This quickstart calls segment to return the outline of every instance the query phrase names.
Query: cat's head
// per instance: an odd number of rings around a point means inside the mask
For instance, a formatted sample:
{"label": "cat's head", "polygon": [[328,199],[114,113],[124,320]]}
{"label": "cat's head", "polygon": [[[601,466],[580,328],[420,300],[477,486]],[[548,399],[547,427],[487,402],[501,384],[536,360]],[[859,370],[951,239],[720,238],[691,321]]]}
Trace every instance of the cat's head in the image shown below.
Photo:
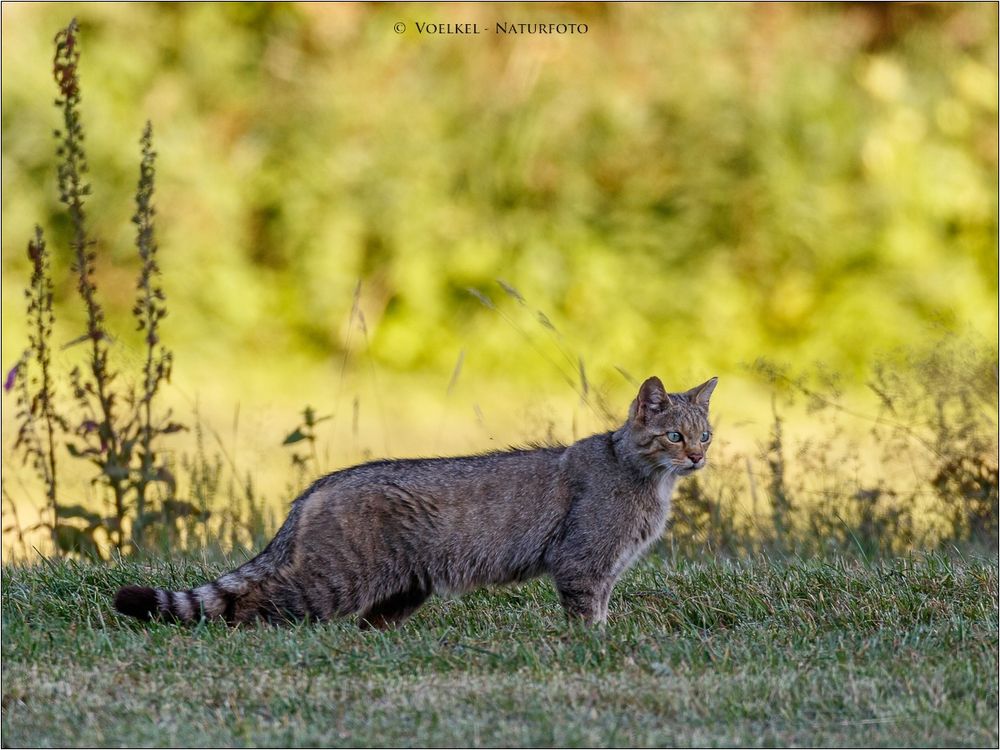
{"label": "cat's head", "polygon": [[652,467],[683,475],[705,467],[707,451],[714,435],[708,420],[709,401],[717,383],[716,377],[683,393],[667,393],[661,381],[655,375],[644,382],[629,411],[630,431],[636,452],[642,461]]}

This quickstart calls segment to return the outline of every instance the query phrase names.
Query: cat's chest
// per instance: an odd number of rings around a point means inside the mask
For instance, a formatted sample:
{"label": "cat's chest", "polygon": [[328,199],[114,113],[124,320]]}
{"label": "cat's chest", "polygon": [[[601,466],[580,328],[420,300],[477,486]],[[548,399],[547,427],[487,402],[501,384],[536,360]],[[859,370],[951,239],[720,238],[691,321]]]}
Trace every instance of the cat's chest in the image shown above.
{"label": "cat's chest", "polygon": [[655,497],[660,509],[665,513],[669,511],[670,503],[676,480],[675,476],[665,472],[656,482],[654,492]]}
{"label": "cat's chest", "polygon": [[665,474],[656,480],[652,488],[651,496],[647,495],[648,499],[639,513],[639,542],[644,544],[659,536],[662,532],[669,514],[671,499],[673,493],[676,477],[669,474]]}
{"label": "cat's chest", "polygon": [[613,572],[616,576],[629,566],[662,534],[665,527],[676,477],[666,474],[654,482],[651,493],[647,495],[631,525],[631,533],[620,551],[618,560]]}
{"label": "cat's chest", "polygon": [[676,480],[676,476],[665,474],[655,482],[653,497],[653,502],[646,512],[642,538],[642,543],[647,543],[661,535],[665,526],[670,509],[671,500]]}

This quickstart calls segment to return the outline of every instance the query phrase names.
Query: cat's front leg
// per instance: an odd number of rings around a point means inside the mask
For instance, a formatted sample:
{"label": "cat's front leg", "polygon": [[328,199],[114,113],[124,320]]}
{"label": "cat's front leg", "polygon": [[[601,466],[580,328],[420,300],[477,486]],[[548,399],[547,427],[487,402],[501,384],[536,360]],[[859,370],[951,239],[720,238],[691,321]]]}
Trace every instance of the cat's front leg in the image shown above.
{"label": "cat's front leg", "polygon": [[555,581],[562,606],[569,620],[580,620],[588,624],[604,625],[608,615],[608,603],[614,583],[613,579],[603,578],[562,578],[556,577]]}
{"label": "cat's front leg", "polygon": [[614,586],[618,578],[609,579],[605,579],[603,587],[600,593],[600,608],[598,616],[598,621],[604,624],[607,620],[609,611],[609,601]]}

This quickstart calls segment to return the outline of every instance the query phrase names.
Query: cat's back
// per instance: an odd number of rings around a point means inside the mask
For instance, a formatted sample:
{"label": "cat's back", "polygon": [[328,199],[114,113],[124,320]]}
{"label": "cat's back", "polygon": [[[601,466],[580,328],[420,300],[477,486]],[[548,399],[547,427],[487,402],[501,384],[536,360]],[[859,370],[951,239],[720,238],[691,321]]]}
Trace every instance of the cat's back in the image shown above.
{"label": "cat's back", "polygon": [[380,460],[345,469],[327,476],[322,481],[324,486],[341,490],[365,490],[385,486],[422,493],[435,493],[452,490],[467,492],[472,488],[496,490],[502,488],[513,490],[529,487],[535,488],[555,471],[566,446],[545,446],[491,452],[467,456]]}

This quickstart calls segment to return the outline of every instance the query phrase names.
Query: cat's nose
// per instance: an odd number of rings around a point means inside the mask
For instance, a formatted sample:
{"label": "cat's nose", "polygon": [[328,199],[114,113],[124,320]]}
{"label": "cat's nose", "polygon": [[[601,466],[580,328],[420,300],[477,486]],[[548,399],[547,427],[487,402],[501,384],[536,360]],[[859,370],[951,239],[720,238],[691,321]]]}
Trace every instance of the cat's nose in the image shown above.
{"label": "cat's nose", "polygon": [[704,454],[700,453],[691,453],[687,455],[691,462],[696,464],[700,462],[704,458]]}

